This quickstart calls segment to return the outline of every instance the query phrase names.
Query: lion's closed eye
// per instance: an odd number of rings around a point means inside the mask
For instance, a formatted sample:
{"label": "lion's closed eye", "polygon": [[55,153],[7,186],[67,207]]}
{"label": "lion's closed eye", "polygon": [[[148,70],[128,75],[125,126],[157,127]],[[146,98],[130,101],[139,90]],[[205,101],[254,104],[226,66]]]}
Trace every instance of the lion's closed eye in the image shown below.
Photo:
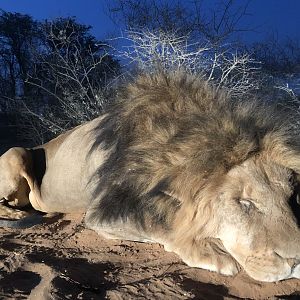
{"label": "lion's closed eye", "polygon": [[249,199],[238,199],[238,202],[241,208],[244,212],[249,214],[254,208],[256,208],[255,204]]}

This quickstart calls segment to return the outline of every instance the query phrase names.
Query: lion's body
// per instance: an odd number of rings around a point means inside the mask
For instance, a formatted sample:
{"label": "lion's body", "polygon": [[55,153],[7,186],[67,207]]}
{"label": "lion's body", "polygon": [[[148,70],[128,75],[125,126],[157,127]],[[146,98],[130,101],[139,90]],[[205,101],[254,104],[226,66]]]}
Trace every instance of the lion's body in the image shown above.
{"label": "lion's body", "polygon": [[[218,92],[192,76],[176,74],[143,76],[123,90],[117,104],[100,117],[76,128],[41,146],[31,149],[13,148],[0,158],[0,168],[5,171],[0,179],[0,191],[5,198],[17,205],[30,202],[35,209],[47,212],[61,212],[86,211],[86,225],[107,237],[162,243],[166,249],[177,252],[189,266],[200,267],[230,275],[239,271],[239,263],[253,277],[260,280],[271,281],[300,276],[300,237],[295,212],[290,203],[296,188],[289,180],[300,171],[299,146],[297,132],[292,132],[286,115],[272,107],[253,100],[233,101],[225,92]],[[278,242],[278,234],[289,236],[282,239],[286,245]]]}
{"label": "lion's body", "polygon": [[104,156],[103,151],[96,151],[87,157],[93,141],[91,132],[94,128],[95,124],[99,124],[100,118],[78,127],[71,131],[66,133],[62,140],[54,140],[44,145],[32,150],[35,151],[44,150],[46,168],[42,179],[42,183],[39,189],[41,196],[41,205],[40,210],[47,212],[73,212],[86,211],[90,201],[92,200],[92,183],[88,186],[89,182],[96,170],[96,166],[103,163]]}

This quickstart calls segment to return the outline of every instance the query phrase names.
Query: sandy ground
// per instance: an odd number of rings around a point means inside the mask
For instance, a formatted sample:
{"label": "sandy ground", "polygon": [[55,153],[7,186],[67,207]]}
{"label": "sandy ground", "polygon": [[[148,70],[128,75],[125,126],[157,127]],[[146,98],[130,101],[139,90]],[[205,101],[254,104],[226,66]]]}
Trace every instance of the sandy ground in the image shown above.
{"label": "sandy ground", "polygon": [[28,229],[8,229],[0,228],[1,233],[0,246],[0,299],[120,299],[237,299],[241,298],[254,299],[299,299],[300,291],[300,280],[289,280],[277,283],[260,283],[249,278],[246,274],[242,273],[234,277],[225,277],[212,272],[187,267],[175,254],[164,251],[163,247],[157,244],[147,244],[105,239],[83,226],[82,215],[61,215],[47,219],[45,224],[37,225]]}

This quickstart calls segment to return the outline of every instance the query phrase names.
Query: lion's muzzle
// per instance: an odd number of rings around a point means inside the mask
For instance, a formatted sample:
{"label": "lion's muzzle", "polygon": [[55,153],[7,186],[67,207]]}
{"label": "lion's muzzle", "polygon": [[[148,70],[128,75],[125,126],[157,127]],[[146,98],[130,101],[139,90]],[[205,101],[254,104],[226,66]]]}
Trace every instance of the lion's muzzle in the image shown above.
{"label": "lion's muzzle", "polygon": [[271,282],[292,278],[300,278],[300,260],[295,258],[289,258],[287,259],[282,257],[275,252],[271,253],[259,253],[247,257],[244,267],[246,272],[255,279],[260,281]]}

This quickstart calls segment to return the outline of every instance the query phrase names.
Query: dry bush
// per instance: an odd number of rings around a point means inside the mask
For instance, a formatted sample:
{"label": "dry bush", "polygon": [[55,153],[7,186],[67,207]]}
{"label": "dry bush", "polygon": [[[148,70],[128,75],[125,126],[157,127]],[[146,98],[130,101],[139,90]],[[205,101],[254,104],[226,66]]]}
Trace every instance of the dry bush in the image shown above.
{"label": "dry bush", "polygon": [[31,89],[33,94],[32,98],[27,97],[23,99],[22,105],[19,105],[19,109],[24,117],[23,123],[24,135],[28,131],[29,134],[36,134],[37,127],[44,138],[39,142],[41,142],[70,128],[90,120],[98,116],[101,112],[106,104],[112,97],[113,91],[111,87],[113,78],[118,75],[119,65],[117,61],[113,59],[109,52],[109,47],[104,44],[99,44],[91,36],[85,37],[78,28],[79,24],[75,23],[73,19],[68,20],[64,19],[60,22],[58,21],[44,24],[45,42],[41,49],[35,52],[35,72],[27,78],[26,83]]}
{"label": "dry bush", "polygon": [[219,87],[227,88],[233,96],[239,96],[256,89],[260,88],[261,80],[259,76],[260,68],[260,63],[251,58],[250,54],[234,50],[230,46],[216,47],[207,43],[191,43],[188,36],[179,36],[175,33],[166,33],[162,31],[153,32],[146,30],[141,31],[128,31],[126,39],[130,41],[130,45],[122,48],[124,49],[118,53],[121,57],[126,58],[127,61],[136,65],[138,69],[144,72],[155,72],[159,70],[169,71],[182,69],[187,72],[194,74],[203,78],[207,81],[212,82]]}

